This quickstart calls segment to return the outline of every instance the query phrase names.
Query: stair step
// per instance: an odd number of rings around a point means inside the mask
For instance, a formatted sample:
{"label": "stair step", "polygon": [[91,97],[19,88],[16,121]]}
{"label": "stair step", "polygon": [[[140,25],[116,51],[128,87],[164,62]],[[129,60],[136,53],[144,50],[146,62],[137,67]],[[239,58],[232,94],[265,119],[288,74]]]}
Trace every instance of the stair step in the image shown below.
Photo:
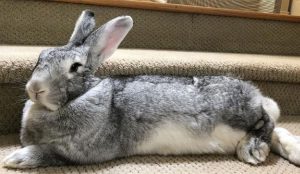
{"label": "stair step", "polygon": [[[128,75],[151,74],[179,75],[182,76],[205,75],[217,75],[232,74],[243,78],[247,80],[268,81],[290,83],[300,83],[300,56],[284,56],[264,55],[248,54],[226,53],[197,52],[185,51],[173,51],[130,49],[119,49],[112,57],[103,63],[97,74],[102,75]],[[26,81],[30,76],[32,70],[36,63],[39,53],[44,49],[49,48],[50,47],[30,46],[0,46],[0,83],[17,83],[21,81]]]}

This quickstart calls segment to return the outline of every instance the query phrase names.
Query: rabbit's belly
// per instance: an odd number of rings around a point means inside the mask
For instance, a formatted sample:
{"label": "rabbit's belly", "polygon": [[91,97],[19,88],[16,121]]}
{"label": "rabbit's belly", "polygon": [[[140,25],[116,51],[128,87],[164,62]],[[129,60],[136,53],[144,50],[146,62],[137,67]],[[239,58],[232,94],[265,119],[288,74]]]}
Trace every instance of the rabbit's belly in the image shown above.
{"label": "rabbit's belly", "polygon": [[239,141],[246,135],[245,131],[234,129],[226,125],[222,124],[217,125],[214,130],[210,133],[205,133],[198,135],[189,131],[189,130],[180,125],[173,123],[166,123],[155,129],[149,134],[145,136],[148,136],[142,142],[138,143],[136,150],[136,154],[161,154],[165,155],[170,154],[210,154],[214,153],[219,154],[233,154]]}

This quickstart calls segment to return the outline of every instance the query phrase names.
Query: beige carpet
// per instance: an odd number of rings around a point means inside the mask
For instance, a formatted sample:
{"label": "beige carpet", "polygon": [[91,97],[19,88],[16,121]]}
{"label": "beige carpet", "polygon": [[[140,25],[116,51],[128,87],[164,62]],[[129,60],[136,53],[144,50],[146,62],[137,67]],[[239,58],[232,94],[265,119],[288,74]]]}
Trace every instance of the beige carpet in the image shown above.
{"label": "beige carpet", "polygon": [[[193,51],[145,50],[147,49],[119,49],[108,60],[104,62],[102,67],[99,68],[99,75],[132,75],[145,74],[178,75],[184,76],[199,75],[205,75],[234,74],[248,80],[268,81],[279,82],[300,83],[300,56],[280,56],[262,55],[248,54],[226,53],[201,52]],[[0,46],[0,83],[12,83],[27,80],[30,76],[33,68],[37,61],[38,56],[43,49],[49,48],[50,47],[32,46]]]}
{"label": "beige carpet", "polygon": [[[300,168],[292,164],[276,155],[271,154],[266,162],[259,166],[253,166],[240,162],[233,156],[209,155],[166,156],[157,156],[155,155],[130,157],[111,161],[100,164],[80,166],[51,167],[26,170],[25,171],[19,170],[6,169],[1,166],[0,169],[0,174],[9,173],[39,173],[46,174],[75,173],[96,173],[119,174],[169,174],[186,173],[191,174],[206,173],[215,173],[228,174],[226,173],[239,174],[247,173],[254,174],[270,173],[283,174],[295,174],[300,173]],[[17,135],[7,135],[5,136],[0,136],[0,160],[17,148],[19,148]],[[279,125],[286,128],[296,134],[300,135],[300,116],[284,116]]]}

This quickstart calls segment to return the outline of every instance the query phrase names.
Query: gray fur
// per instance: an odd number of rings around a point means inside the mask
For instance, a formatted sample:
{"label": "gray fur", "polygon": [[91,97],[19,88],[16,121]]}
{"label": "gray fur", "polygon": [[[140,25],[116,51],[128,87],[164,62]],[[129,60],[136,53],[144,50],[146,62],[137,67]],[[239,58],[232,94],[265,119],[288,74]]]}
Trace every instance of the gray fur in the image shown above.
{"label": "gray fur", "polygon": [[[43,82],[49,91],[46,97],[47,102],[57,105],[57,109],[50,109],[42,102],[28,100],[24,108],[24,114],[22,122],[21,137],[23,147],[9,158],[14,159],[19,167],[31,167],[55,165],[61,165],[71,163],[83,164],[100,162],[130,155],[134,155],[136,146],[145,139],[150,131],[154,129],[161,123],[168,120],[182,125],[196,135],[209,134],[220,122],[234,128],[248,132],[246,142],[238,147],[248,152],[259,147],[263,143],[269,144],[274,125],[262,107],[262,101],[263,97],[259,90],[250,83],[235,78],[222,76],[184,77],[159,76],[111,77],[96,78],[93,74],[98,64],[106,59],[122,41],[116,42],[112,47],[106,48],[107,40],[111,35],[105,30],[110,29],[107,24],[87,36],[81,33],[91,33],[82,31],[75,33],[67,46],[47,50],[42,52],[33,74],[48,73]],[[65,70],[61,65],[67,60],[75,62],[77,56],[87,63],[82,65],[84,69],[81,73],[75,72],[70,80],[66,75]],[[121,41],[130,29],[132,24],[128,17],[121,18],[114,27],[127,29],[124,36],[117,36]],[[29,152],[29,158],[21,158],[23,151]],[[86,20],[93,21],[90,15]],[[82,20],[84,24],[79,26],[85,26],[86,21]],[[76,27],[74,31],[79,31]],[[74,43],[84,43],[79,45]],[[86,10],[83,15],[87,14]]]}
{"label": "gray fur", "polygon": [[76,23],[74,31],[69,41],[69,45],[70,44],[73,46],[77,46],[82,45],[85,40],[90,34],[93,30],[95,26],[94,13],[88,10],[84,10]]}

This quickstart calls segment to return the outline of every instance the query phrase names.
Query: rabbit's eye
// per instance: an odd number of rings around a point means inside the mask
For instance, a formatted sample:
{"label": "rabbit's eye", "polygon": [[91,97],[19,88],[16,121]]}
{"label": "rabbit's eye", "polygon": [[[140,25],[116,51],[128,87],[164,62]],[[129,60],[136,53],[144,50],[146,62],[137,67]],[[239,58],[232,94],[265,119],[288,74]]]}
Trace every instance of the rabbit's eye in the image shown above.
{"label": "rabbit's eye", "polygon": [[82,64],[77,62],[73,64],[72,65],[70,68],[70,72],[77,72],[78,69],[81,65],[82,67]]}

